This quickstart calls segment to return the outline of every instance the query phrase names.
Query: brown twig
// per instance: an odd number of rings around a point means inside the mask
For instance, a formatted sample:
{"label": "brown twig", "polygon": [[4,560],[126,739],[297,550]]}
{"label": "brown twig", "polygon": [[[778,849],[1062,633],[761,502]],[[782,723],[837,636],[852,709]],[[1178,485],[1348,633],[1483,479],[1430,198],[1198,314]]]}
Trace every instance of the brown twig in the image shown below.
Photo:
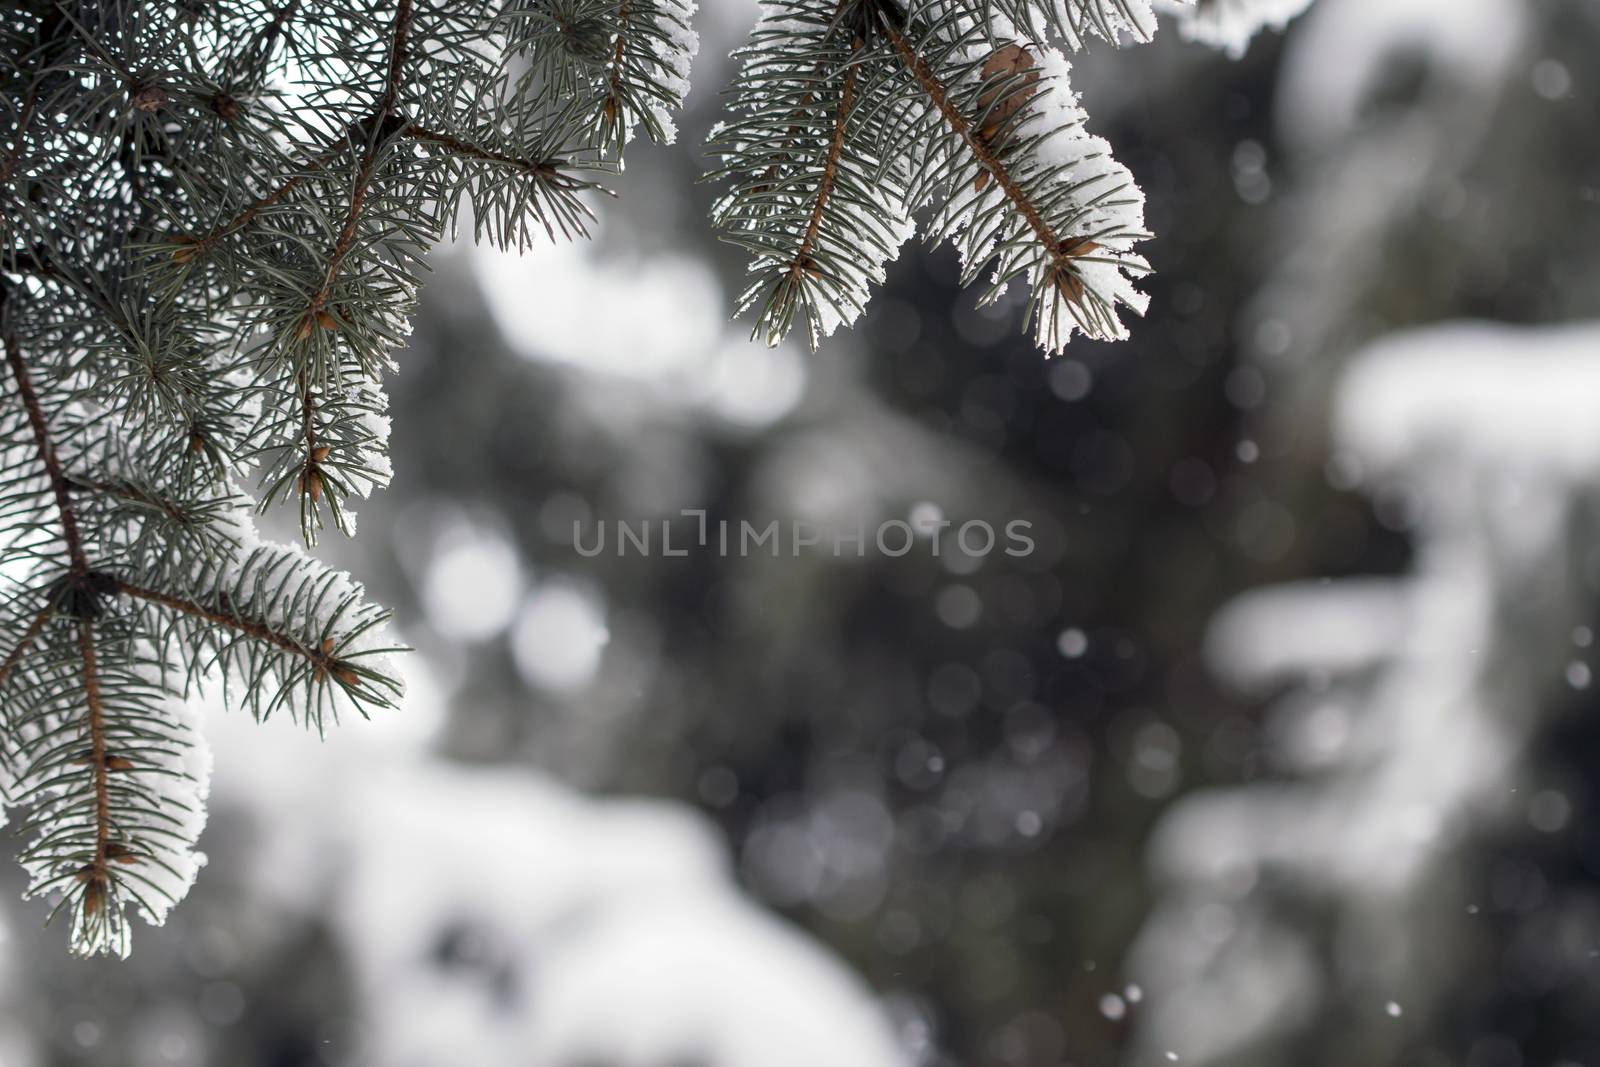
{"label": "brown twig", "polygon": [[369,120],[368,142],[357,169],[350,204],[339,232],[327,258],[328,263],[323,283],[311,301],[310,312],[313,316],[324,309],[331,295],[340,265],[354,243],[362,211],[376,165],[386,122],[393,116],[403,81],[403,68],[411,26],[412,0],[400,0],[391,33],[384,90]]}
{"label": "brown twig", "polygon": [[91,750],[93,787],[95,796],[95,855],[91,865],[91,883],[98,881],[102,890],[108,880],[107,867],[107,848],[110,842],[111,824],[109,785],[110,769],[105,738],[103,706],[99,679],[92,621],[85,616],[78,621],[78,641],[83,674],[88,715],[87,724]]}
{"label": "brown twig", "polygon": [[617,11],[618,31],[611,61],[608,82],[608,93],[602,112],[608,124],[615,130],[619,152],[622,138],[624,75],[627,37],[631,13],[629,0],[621,0]]}
{"label": "brown twig", "polygon": [[[89,866],[90,884],[97,887],[95,899],[98,903],[107,882],[107,846],[110,840],[110,801],[103,710],[92,623],[86,614],[79,617],[78,642],[83,671],[87,717],[86,724],[93,760],[92,779],[95,802],[95,857]],[[40,404],[14,334],[8,333],[4,341],[5,357],[14,377],[33,435],[38,456],[50,482],[56,502],[69,561],[69,581],[86,581],[90,573],[70,495],[70,484],[59,461]],[[43,627],[51,609],[47,608],[31,625],[22,643],[8,658],[3,670],[8,675],[15,660]]]}
{"label": "brown twig", "polygon": [[[343,261],[353,246],[381,147],[388,136],[387,129],[395,114],[402,85],[413,11],[412,0],[399,0],[389,42],[384,89],[372,113],[360,126],[366,129],[367,142],[357,167],[348,209],[327,258],[327,264],[322,284],[311,298],[299,337],[305,340],[316,327],[333,328],[338,323],[326,310]],[[315,403],[309,375],[303,370],[299,373],[304,417],[304,441],[307,459],[300,485],[302,494],[310,494],[314,503],[320,496],[324,481],[316,467],[319,461],[314,421]]]}
{"label": "brown twig", "polygon": [[822,220],[836,183],[839,164],[846,138],[848,119],[853,106],[857,68],[853,60],[864,45],[858,40],[852,50],[852,62],[848,63],[822,174],[801,243],[789,268],[789,279],[796,283],[803,272],[812,266],[812,251],[821,228]]}
{"label": "brown twig", "polygon": [[963,141],[976,159],[994,179],[1019,212],[1052,259],[1052,264],[1057,271],[1064,271],[1075,257],[1073,253],[1083,242],[1064,241],[1052,228],[983,135],[949,98],[949,93],[937,75],[905,36],[885,17],[880,23],[889,41],[908,70],[951,128]]}
{"label": "brown twig", "polygon": [[492,150],[443,132],[420,126],[408,126],[404,131],[405,136],[430,144],[434,144],[463,157],[515,167],[527,173],[566,182],[568,188],[576,188],[577,184],[561,173],[557,164],[547,161],[515,156]]}
{"label": "brown twig", "polygon": [[250,224],[261,211],[279,203],[305,181],[311,172],[323,169],[343,150],[348,131],[340,134],[336,143],[308,161],[300,173],[291,176],[269,193],[253,201],[227,222],[200,238],[181,238],[183,246],[174,254],[174,258],[183,262],[210,251],[220,240]]}
{"label": "brown twig", "polygon": [[[387,54],[384,89],[373,111],[342,130],[331,145],[307,162],[302,172],[287,179],[269,193],[249,204],[225,224],[202,237],[185,241],[173,258],[186,261],[211,249],[221,239],[249,224],[263,210],[280,202],[302,183],[309,172],[323,169],[338,156],[354,134],[364,131],[369,140],[358,168],[350,206],[330,253],[324,283],[312,300],[310,316],[314,317],[326,304],[341,261],[352,245],[374,166],[384,121],[393,114],[402,84],[403,64],[411,27],[412,0],[400,0]],[[268,42],[274,41],[284,24],[298,6],[298,0],[292,0],[281,9],[262,37]]]}
{"label": "brown twig", "polygon": [[400,0],[392,29],[388,57],[388,69],[384,94],[378,110],[383,116],[392,113],[402,86],[403,76],[403,64],[406,57],[412,18],[412,0]]}
{"label": "brown twig", "polygon": [[301,371],[297,378],[302,404],[302,438],[306,451],[306,459],[298,481],[298,487],[303,496],[309,494],[313,503],[320,501],[325,487],[320,465],[330,452],[329,448],[319,444],[315,418],[317,409],[315,396],[306,371]]}
{"label": "brown twig", "polygon": [[329,648],[309,648],[287,634],[281,633],[260,622],[239,618],[231,612],[167,593],[118,580],[115,587],[118,593],[163,606],[258,640],[305,659],[319,672],[334,675],[349,684],[354,684],[354,677],[348,664],[332,655]]}

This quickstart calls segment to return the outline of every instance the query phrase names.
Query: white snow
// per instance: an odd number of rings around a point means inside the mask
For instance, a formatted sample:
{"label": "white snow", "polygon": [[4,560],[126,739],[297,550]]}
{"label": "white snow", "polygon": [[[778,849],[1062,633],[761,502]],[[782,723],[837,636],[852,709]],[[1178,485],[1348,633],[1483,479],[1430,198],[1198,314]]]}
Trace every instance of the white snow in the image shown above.
{"label": "white snow", "polygon": [[[1333,585],[1316,582],[1287,583],[1247,593],[1227,604],[1211,621],[1206,642],[1206,658],[1213,670],[1241,689],[1266,688],[1315,671],[1345,672],[1385,658],[1396,648],[1412,621],[1406,587],[1385,579],[1353,579]],[[1279,627],[1285,617],[1296,619],[1291,631]]]}
{"label": "white snow", "polygon": [[[1316,0],[1299,31],[1288,39],[1277,107],[1278,124],[1289,142],[1306,146],[1323,144],[1360,126],[1365,103],[1390,62],[1410,54],[1426,60],[1432,91],[1459,94],[1497,83],[1521,53],[1527,22],[1523,0]],[[1287,4],[1294,0],[1250,0],[1254,3]]]}
{"label": "white snow", "polygon": [[1235,60],[1243,56],[1255,36],[1266,29],[1281,31],[1311,4],[1311,0],[1163,0],[1158,9],[1176,18],[1182,37],[1224,50]]}
{"label": "white snow", "polygon": [[[657,0],[656,16],[657,28],[665,40],[647,39],[655,60],[654,73],[667,99],[654,102],[649,111],[662,130],[667,143],[674,141],[676,136],[674,113],[680,110],[691,88],[690,75],[693,60],[699,48],[699,36],[692,27],[692,19],[698,8],[694,0]],[[632,137],[634,129],[630,124],[627,134]]]}
{"label": "white snow", "polygon": [[1152,0],[1028,0],[1030,5],[1050,13],[1055,24],[1071,30],[1063,42],[1070,50],[1079,51],[1088,45],[1091,37],[1103,37],[1116,44],[1149,40],[1156,33],[1157,24]]}
{"label": "white snow", "polygon": [[213,759],[211,749],[202,732],[203,709],[198,701],[174,697],[167,702],[168,731],[181,744],[154,760],[156,768],[152,776],[159,782],[164,820],[145,828],[149,843],[157,848],[151,862],[142,862],[131,867],[125,876],[137,875],[141,916],[153,926],[163,925],[172,907],[186,896],[208,858],[196,848],[207,821]]}
{"label": "white snow", "polygon": [[1335,434],[1378,478],[1400,476],[1438,465],[1464,465],[1479,471],[1520,471],[1586,482],[1600,476],[1600,419],[1593,418],[1595,399],[1600,393],[1600,324],[1575,324],[1534,330],[1472,321],[1389,335],[1372,346],[1344,373],[1335,403]]}

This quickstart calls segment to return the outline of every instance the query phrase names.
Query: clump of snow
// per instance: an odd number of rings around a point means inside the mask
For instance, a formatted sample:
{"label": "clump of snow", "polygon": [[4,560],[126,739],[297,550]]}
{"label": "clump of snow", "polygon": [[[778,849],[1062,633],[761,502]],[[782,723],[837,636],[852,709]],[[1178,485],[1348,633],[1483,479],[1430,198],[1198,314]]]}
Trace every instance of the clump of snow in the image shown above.
{"label": "clump of snow", "polygon": [[1391,335],[1374,344],[1343,374],[1335,404],[1335,436],[1377,477],[1431,476],[1435,467],[1464,466],[1480,471],[1529,469],[1583,483],[1600,477],[1600,420],[1592,417],[1600,386],[1600,325],[1590,323],[1535,329],[1467,321]]}
{"label": "clump of snow", "polygon": [[1033,7],[1048,18],[1049,24],[1066,30],[1062,43],[1073,51],[1081,51],[1093,37],[1100,37],[1117,44],[1129,41],[1147,41],[1155,34],[1157,26],[1153,0],[1017,0],[1018,4]]}
{"label": "clump of snow", "polygon": [[1277,118],[1289,142],[1309,146],[1323,144],[1360,126],[1368,99],[1396,57],[1417,56],[1426,59],[1431,91],[1458,96],[1467,107],[1484,107],[1471,99],[1471,91],[1498,83],[1521,54],[1527,34],[1527,4],[1521,0],[1341,0],[1313,5],[1302,27],[1288,41],[1278,96]]}
{"label": "clump of snow", "polygon": [[[653,119],[660,126],[667,144],[675,141],[676,131],[673,113],[681,109],[691,87],[690,72],[693,60],[699,48],[699,39],[690,22],[698,8],[694,0],[655,0],[652,10],[659,38],[646,38],[653,53],[651,65],[663,91],[661,98],[655,99],[650,108]],[[630,126],[627,134],[631,137],[634,129]]]}
{"label": "clump of snow", "polygon": [[1310,5],[1311,0],[1164,0],[1160,9],[1176,17],[1180,33],[1184,38],[1224,50],[1234,59],[1242,57],[1257,34],[1267,29],[1281,31]]}
{"label": "clump of snow", "polygon": [[[207,857],[196,848],[207,820],[213,756],[201,729],[202,711],[194,702],[174,696],[167,701],[163,728],[170,740],[157,751],[146,754],[151,767],[142,773],[143,784],[158,791],[162,799],[161,817],[126,820],[118,827],[137,843],[145,858],[129,866],[122,877],[131,884],[140,916],[153,926],[163,925],[171,909],[187,895]],[[121,955],[127,956],[128,945],[121,946]]]}
{"label": "clump of snow", "polygon": [[[1347,672],[1384,659],[1398,647],[1412,620],[1406,587],[1385,579],[1350,579],[1334,585],[1315,582],[1287,583],[1243,594],[1220,609],[1208,628],[1205,656],[1215,671],[1239,689],[1264,689],[1318,671]],[[1273,629],[1286,617],[1294,618],[1297,626],[1288,631]]]}

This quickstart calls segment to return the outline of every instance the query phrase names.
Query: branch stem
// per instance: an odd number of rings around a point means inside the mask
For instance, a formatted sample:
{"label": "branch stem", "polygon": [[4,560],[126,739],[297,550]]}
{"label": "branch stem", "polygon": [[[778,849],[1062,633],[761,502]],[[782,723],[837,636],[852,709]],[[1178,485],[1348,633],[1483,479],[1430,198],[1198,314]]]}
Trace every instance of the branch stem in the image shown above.
{"label": "branch stem", "polygon": [[384,89],[368,123],[367,143],[358,165],[348,210],[329,255],[324,281],[311,301],[310,311],[313,316],[325,307],[331,295],[341,263],[354,243],[362,212],[376,166],[379,149],[385,140],[384,131],[386,123],[394,114],[403,82],[403,69],[412,22],[412,0],[400,0],[391,32]]}
{"label": "branch stem", "polygon": [[619,152],[621,147],[623,118],[622,114],[627,36],[631,14],[630,0],[621,0],[617,9],[618,31],[611,60],[608,84],[607,117],[617,132]]}
{"label": "branch stem", "polygon": [[293,175],[267,194],[253,201],[227,222],[185,246],[183,258],[187,259],[208,251],[224,238],[248,225],[263,210],[279,203],[306,180],[309,173],[326,167],[343,148],[343,139],[348,136],[348,130],[331,146],[307,162],[303,172]]}
{"label": "branch stem", "polygon": [[839,165],[846,138],[848,121],[853,106],[857,71],[854,59],[863,46],[859,40],[852,49],[851,60],[847,66],[821,177],[809,215],[807,226],[788,273],[791,281],[798,281],[802,273],[810,264],[825,212],[836,183]]}
{"label": "branch stem", "polygon": [[93,879],[98,880],[103,888],[107,878],[107,850],[111,834],[108,755],[104,727],[104,715],[92,620],[80,617],[78,624],[78,642],[82,666],[88,716],[87,720],[92,762],[91,772],[95,799],[95,854],[91,866]]}
{"label": "branch stem", "polygon": [[116,591],[124,595],[159,605],[258,640],[287,652],[300,656],[321,670],[331,672],[344,667],[343,663],[323,650],[308,648],[287,634],[281,633],[263,623],[242,619],[227,611],[184,598],[124,581],[117,581]]}
{"label": "branch stem", "polygon": [[880,18],[880,24],[897,55],[950,127],[966,145],[979,164],[989,173],[1016,208],[1051,257],[1056,268],[1064,269],[1073,257],[1066,252],[1060,237],[1045,220],[1039,210],[983,135],[951,100],[947,89],[936,73],[905,36],[886,18]]}
{"label": "branch stem", "polygon": [[540,175],[552,179],[564,178],[555,162],[515,156],[492,150],[443,132],[420,126],[408,126],[403,135],[425,143],[437,145],[457,155],[486,162],[497,163],[515,167],[527,173]]}

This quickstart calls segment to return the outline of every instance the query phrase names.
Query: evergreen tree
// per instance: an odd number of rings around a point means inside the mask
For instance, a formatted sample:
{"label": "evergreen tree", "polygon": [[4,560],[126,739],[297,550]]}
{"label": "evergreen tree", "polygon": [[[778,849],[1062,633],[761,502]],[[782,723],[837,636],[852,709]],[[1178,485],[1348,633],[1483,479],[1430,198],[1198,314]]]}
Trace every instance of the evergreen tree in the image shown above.
{"label": "evergreen tree", "polygon": [[[194,879],[209,765],[187,702],[204,689],[258,717],[286,713],[315,726],[393,706],[401,691],[381,610],[345,575],[255,534],[251,514],[278,504],[294,508],[308,546],[328,524],[353,533],[352,501],[389,480],[383,375],[405,337],[426,250],[464,225],[500,247],[584,235],[593,199],[635,133],[669,141],[696,43],[688,0],[282,0],[135,2],[131,0],[11,0],[0,31],[0,315],[5,367],[1,401],[0,692],[6,807],[21,810],[31,891],[70,915],[74,951],[127,953],[129,904],[157,923]],[[777,0],[764,6],[731,93],[731,118],[709,142],[723,194],[714,221],[752,257],[740,310],[754,309],[756,335],[776,344],[803,316],[810,343],[855,318],[921,212],[932,239],[952,241],[991,302],[1017,282],[1031,292],[1029,322],[1040,348],[1058,352],[1075,330],[1101,339],[1125,336],[1119,308],[1142,312],[1142,198],[1130,175],[1085,128],[1062,51],[1151,33],[1150,0]]]}

